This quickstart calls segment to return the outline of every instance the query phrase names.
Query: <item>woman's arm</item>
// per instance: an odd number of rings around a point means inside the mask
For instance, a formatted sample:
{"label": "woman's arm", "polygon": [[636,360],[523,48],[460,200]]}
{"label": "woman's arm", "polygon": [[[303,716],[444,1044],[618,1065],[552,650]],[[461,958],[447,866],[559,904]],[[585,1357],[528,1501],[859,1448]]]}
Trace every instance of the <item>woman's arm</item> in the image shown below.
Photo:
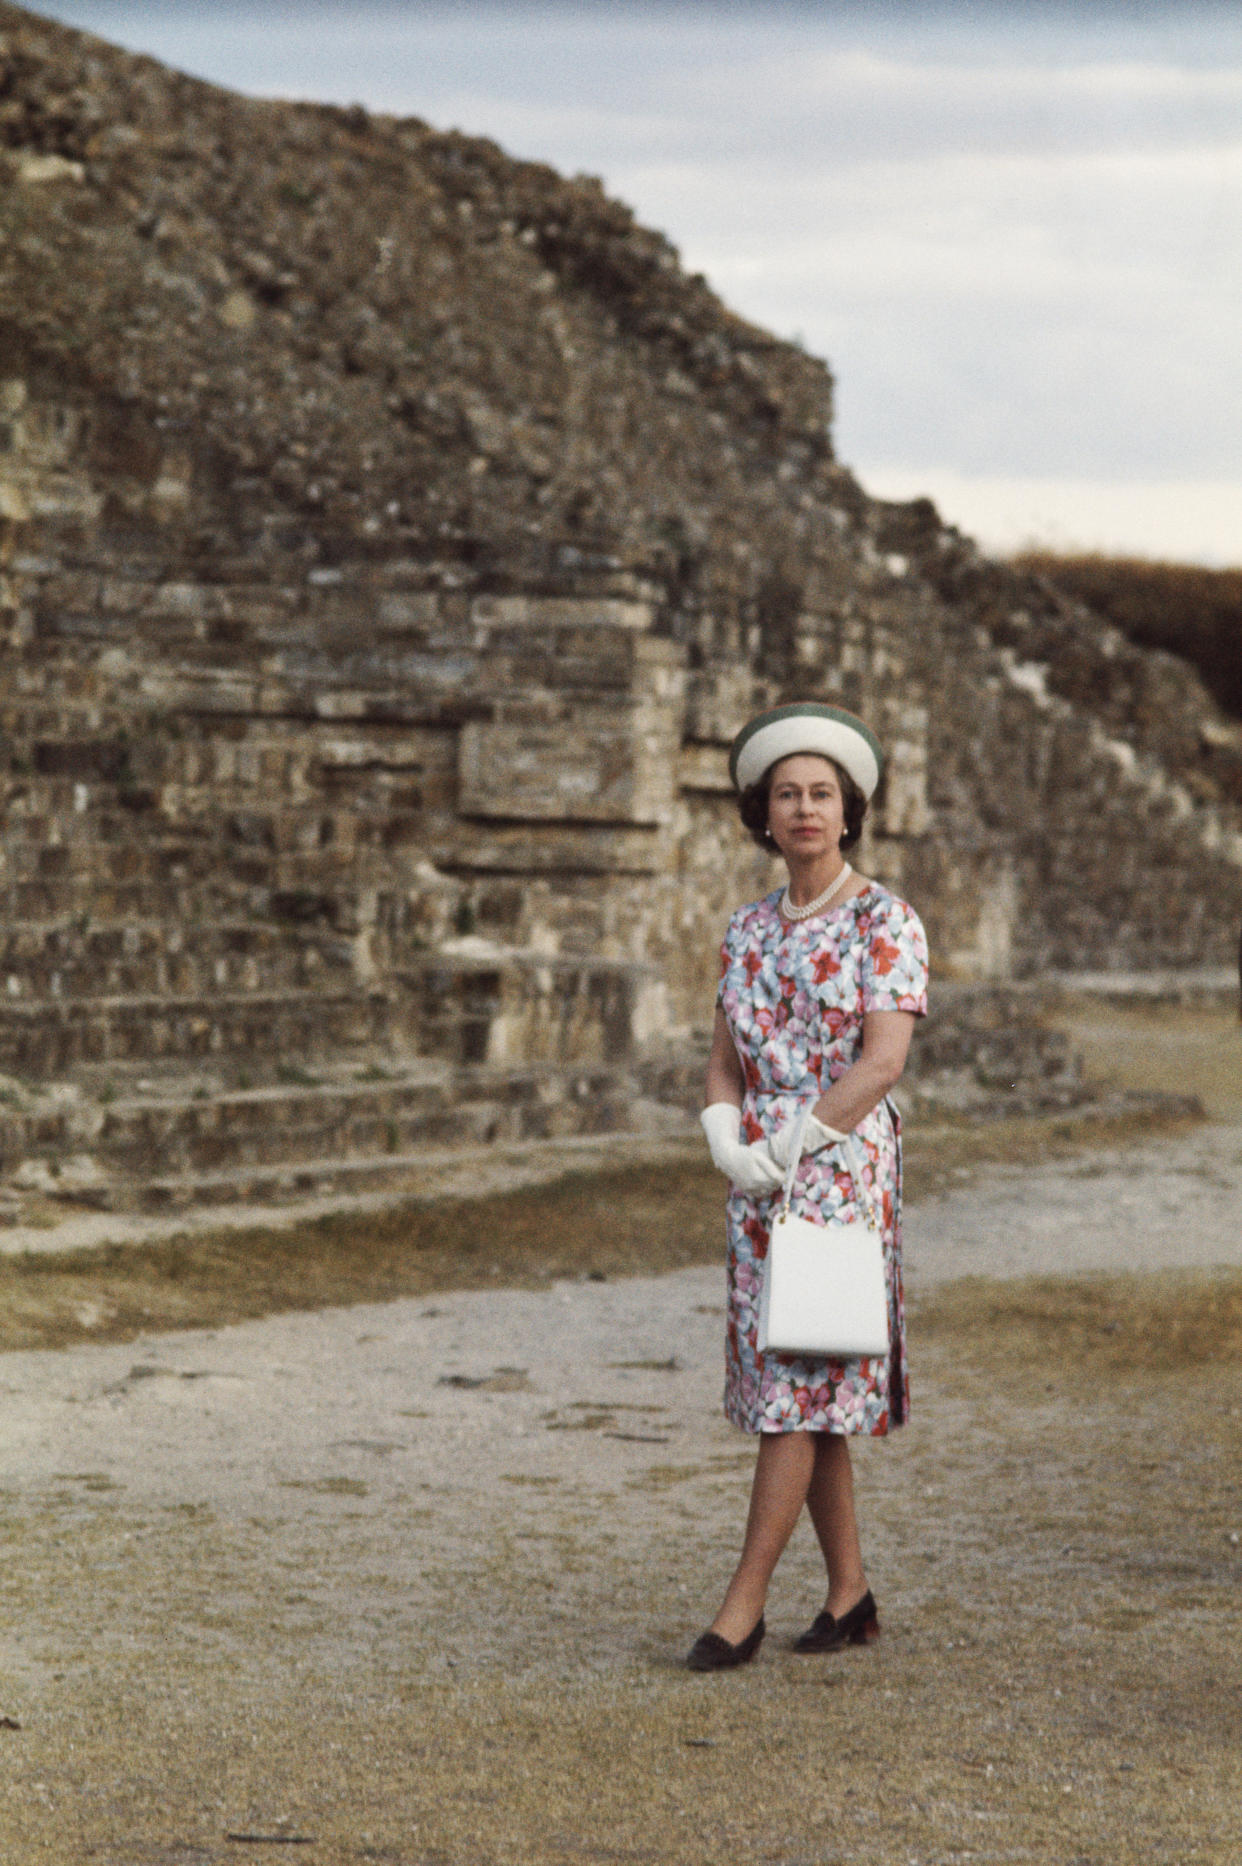
{"label": "woman's arm", "polygon": [[768,1198],[780,1186],[782,1173],[763,1142],[750,1143],[742,1137],[741,1126],[744,1074],[722,1010],[718,1006],[706,1082],[707,1104],[700,1118],[714,1163],[735,1188],[753,1198]]}
{"label": "woman's arm", "polygon": [[862,1051],[855,1063],[817,1101],[812,1112],[826,1126],[848,1134],[885,1097],[903,1073],[916,1019],[912,1012],[887,1010],[867,1012],[862,1019]]}
{"label": "woman's arm", "polygon": [[712,1044],[706,1075],[706,1105],[725,1102],[741,1108],[744,1094],[744,1078],[742,1068],[723,1009],[718,1005],[716,1009]]}

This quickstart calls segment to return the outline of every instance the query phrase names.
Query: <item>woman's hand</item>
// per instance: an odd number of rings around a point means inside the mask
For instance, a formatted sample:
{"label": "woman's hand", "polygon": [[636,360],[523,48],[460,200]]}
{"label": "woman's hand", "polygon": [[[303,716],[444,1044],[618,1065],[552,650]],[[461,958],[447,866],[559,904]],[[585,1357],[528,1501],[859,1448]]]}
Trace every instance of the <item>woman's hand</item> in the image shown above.
{"label": "woman's hand", "polygon": [[700,1116],[713,1162],[737,1189],[753,1198],[766,1197],[782,1183],[783,1173],[773,1160],[766,1142],[748,1144],[741,1140],[741,1109],[730,1102],[712,1102]]}
{"label": "woman's hand", "polygon": [[[822,1122],[812,1113],[805,1120],[801,1151],[804,1156],[815,1153],[847,1139],[847,1134]],[[787,1172],[792,1158],[799,1117],[795,1117],[785,1123],[767,1138],[766,1144],[769,1154],[783,1173]]]}

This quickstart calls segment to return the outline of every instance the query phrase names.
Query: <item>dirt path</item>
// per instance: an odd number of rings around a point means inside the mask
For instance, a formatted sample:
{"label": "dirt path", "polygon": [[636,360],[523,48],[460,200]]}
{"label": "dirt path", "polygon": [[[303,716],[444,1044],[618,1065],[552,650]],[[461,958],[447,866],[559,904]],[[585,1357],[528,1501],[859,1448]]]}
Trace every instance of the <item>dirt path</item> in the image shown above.
{"label": "dirt path", "polygon": [[[679,1663],[732,1566],[752,1452],[719,1418],[721,1281],[718,1268],[433,1294],[0,1360],[5,1416],[0,1711],[22,1727],[0,1729],[0,1856],[7,1866],[194,1866],[259,1857],[432,1866],[601,1860],[824,1866],[1030,1861],[1067,1866],[1239,1866],[1242,1843],[1242,1135],[1225,1067],[1211,1127],[1061,1163],[991,1164],[911,1210],[915,1421],[888,1443],[863,1445],[856,1464],[872,1574],[886,1629],[877,1649],[826,1661],[795,1659],[786,1645],[819,1603],[813,1542],[800,1534],[783,1563],[770,1606],[771,1636],[753,1667],[725,1678],[694,1678]],[[1225,1028],[1211,1021],[1182,1044],[1182,1066],[1203,1076],[1230,1054]],[[1191,1210],[1196,1269],[1177,1239]],[[1153,1034],[1125,1024],[1139,1063]],[[1117,1068],[1127,1043],[1102,1037]]]}

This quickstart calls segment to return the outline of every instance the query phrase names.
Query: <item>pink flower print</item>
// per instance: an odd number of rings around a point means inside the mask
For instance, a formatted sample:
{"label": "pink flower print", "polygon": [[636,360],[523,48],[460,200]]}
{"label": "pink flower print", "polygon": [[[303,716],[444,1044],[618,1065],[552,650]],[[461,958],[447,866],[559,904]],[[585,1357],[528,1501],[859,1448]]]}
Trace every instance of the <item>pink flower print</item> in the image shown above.
{"label": "pink flower print", "polygon": [[761,1292],[762,1279],[754,1265],[739,1265],[735,1286],[740,1295],[756,1299]]}

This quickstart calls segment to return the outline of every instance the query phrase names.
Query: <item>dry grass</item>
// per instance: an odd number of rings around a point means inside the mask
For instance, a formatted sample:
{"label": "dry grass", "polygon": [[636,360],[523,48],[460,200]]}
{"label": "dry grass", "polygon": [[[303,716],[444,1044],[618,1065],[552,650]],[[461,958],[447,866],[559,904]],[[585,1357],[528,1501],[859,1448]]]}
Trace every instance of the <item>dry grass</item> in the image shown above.
{"label": "dry grass", "polygon": [[553,1183],[500,1195],[401,1206],[381,1213],[339,1213],[298,1225],[183,1235],[158,1244],[114,1245],[49,1255],[35,1253],[0,1261],[0,1348],[59,1347],[80,1340],[125,1340],[153,1330],[218,1326],[275,1313],[392,1299],[451,1287],[538,1286],[560,1276],[618,1276],[669,1269],[719,1256],[722,1224],[719,1179],[710,1166],[692,1165],[567,1176]]}
{"label": "dry grass", "polygon": [[[499,1195],[402,1205],[381,1213],[345,1212],[290,1226],[186,1234],[153,1244],[119,1245],[0,1259],[0,1350],[58,1348],[82,1341],[126,1340],[172,1329],[217,1327],[276,1313],[387,1300],[451,1288],[538,1287],[558,1277],[613,1277],[656,1273],[720,1259],[723,1239],[722,1185],[714,1169],[697,1158],[682,1162],[566,1176],[552,1183]],[[1078,1155],[1089,1146],[1141,1140],[1163,1123],[1145,1112],[1102,1122],[1061,1117],[951,1126],[913,1135],[907,1148],[907,1191],[913,1200],[962,1183],[980,1166],[1000,1162],[1016,1165]]]}
{"label": "dry grass", "polygon": [[1075,1279],[1035,1278],[1002,1283],[970,1278],[946,1286],[917,1304],[918,1340],[960,1353],[988,1381],[1013,1370],[1072,1365],[1088,1388],[1105,1377],[1145,1370],[1155,1374],[1242,1362],[1242,1272],[1216,1271],[1085,1277]]}
{"label": "dry grass", "polygon": [[1065,555],[1029,551],[1014,558],[1015,567],[1044,576],[1088,604],[1139,646],[1161,649],[1183,657],[1193,665],[1219,704],[1236,718],[1242,717],[1242,568],[1221,569],[1095,554]]}

